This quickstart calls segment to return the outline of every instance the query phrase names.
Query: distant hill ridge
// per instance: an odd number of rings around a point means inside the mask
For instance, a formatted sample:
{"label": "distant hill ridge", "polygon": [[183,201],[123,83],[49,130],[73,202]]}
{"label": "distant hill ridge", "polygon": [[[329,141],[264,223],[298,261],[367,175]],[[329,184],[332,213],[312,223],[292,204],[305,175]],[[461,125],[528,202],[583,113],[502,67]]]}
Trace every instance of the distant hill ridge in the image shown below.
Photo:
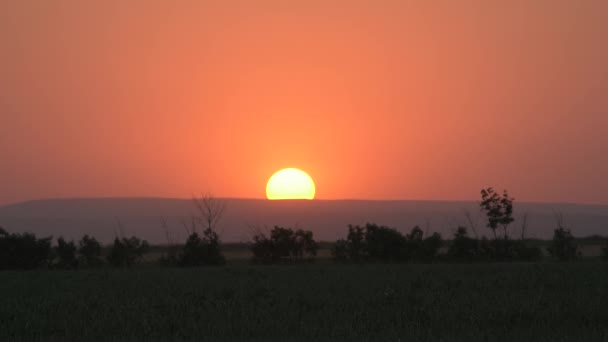
{"label": "distant hill ridge", "polygon": [[[348,224],[363,224],[371,222],[394,227],[406,233],[415,225],[431,232],[437,231],[448,238],[459,225],[469,226],[463,212],[468,211],[476,222],[477,232],[490,235],[477,203],[472,201],[363,200],[270,201],[263,199],[247,199],[225,198],[226,212],[217,228],[223,241],[230,242],[248,241],[254,229],[263,229],[277,225],[293,227],[297,225],[313,231],[317,240],[333,241],[346,235]],[[181,223],[181,219],[187,219],[196,212],[191,200],[166,198],[74,198],[60,199],[34,200],[0,207],[0,225],[12,232],[31,232],[44,236],[49,235],[79,238],[84,234],[92,235],[104,242],[109,242],[115,234],[136,235],[153,243],[164,243],[167,239],[159,221],[163,216],[167,219],[174,239],[178,241],[185,239],[186,232]],[[521,218],[524,213],[528,213],[527,237],[549,238],[556,224],[554,213],[559,211],[563,216],[565,225],[572,229],[575,236],[608,235],[608,206],[596,205],[553,203],[515,203],[515,221],[511,227],[512,236],[519,237],[521,230]]]}

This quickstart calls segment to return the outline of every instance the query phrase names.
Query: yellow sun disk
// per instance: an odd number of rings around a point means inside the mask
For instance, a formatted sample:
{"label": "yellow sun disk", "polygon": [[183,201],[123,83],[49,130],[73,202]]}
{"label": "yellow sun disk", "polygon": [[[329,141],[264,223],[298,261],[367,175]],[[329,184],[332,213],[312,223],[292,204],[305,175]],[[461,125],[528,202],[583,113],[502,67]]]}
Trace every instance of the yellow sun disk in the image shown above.
{"label": "yellow sun disk", "polygon": [[276,172],[268,181],[266,189],[267,198],[271,200],[298,199],[306,199],[310,200],[314,199],[315,193],[315,186],[311,177],[303,171],[293,168],[288,168]]}

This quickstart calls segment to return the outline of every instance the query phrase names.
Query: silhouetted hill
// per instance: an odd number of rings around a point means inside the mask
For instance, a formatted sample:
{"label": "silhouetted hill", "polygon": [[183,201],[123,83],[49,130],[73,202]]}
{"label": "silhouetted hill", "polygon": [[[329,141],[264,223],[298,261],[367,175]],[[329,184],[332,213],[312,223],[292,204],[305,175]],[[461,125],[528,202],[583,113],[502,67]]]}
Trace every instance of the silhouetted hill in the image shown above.
{"label": "silhouetted hill", "polygon": [[[223,241],[228,242],[248,241],[252,233],[252,227],[261,228],[279,225],[292,227],[296,225],[313,231],[317,240],[332,241],[345,236],[348,224],[363,224],[373,222],[397,228],[402,231],[408,231],[417,224],[425,230],[438,231],[445,237],[451,236],[451,232],[459,225],[467,225],[463,210],[468,210],[477,221],[477,232],[489,234],[476,202],[420,201],[327,200],[301,201],[269,201],[261,199],[225,199],[227,206],[224,216],[218,227]],[[13,232],[29,231],[43,236],[49,235],[78,238],[85,234],[93,235],[104,242],[109,242],[115,234],[136,235],[153,243],[166,243],[165,235],[160,223],[160,217],[165,216],[169,223],[172,234],[177,241],[182,241],[187,233],[180,222],[196,212],[191,200],[155,198],[103,198],[99,199],[57,199],[32,201],[0,207],[0,225]],[[521,226],[521,215],[528,213],[527,237],[549,238],[555,225],[554,209],[563,213],[565,224],[572,229],[575,236],[602,235],[608,234],[608,206],[540,203],[515,203],[516,220],[512,226],[512,234],[519,237]]]}

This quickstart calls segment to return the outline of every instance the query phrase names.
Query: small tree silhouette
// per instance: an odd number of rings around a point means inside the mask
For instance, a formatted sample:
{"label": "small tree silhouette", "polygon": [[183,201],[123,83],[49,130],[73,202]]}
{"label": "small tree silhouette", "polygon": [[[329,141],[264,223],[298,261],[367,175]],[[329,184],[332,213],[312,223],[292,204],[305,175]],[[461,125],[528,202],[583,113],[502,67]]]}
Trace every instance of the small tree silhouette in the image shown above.
{"label": "small tree silhouette", "polygon": [[57,260],[55,266],[59,268],[67,269],[78,268],[78,260],[76,254],[77,248],[74,241],[66,242],[64,238],[60,237],[57,241],[57,245],[54,249],[57,256]]}
{"label": "small tree silhouette", "polygon": [[84,235],[82,239],[79,242],[78,252],[80,255],[80,263],[89,267],[98,267],[102,265],[103,261],[101,258],[101,244],[93,237],[89,237],[88,235]]}
{"label": "small tree silhouette", "polygon": [[294,262],[302,261],[307,258],[309,259],[315,256],[318,250],[318,246],[314,239],[312,232],[299,229],[295,231],[290,228],[286,228],[275,226],[272,230],[268,239],[264,233],[257,233],[253,238],[253,243],[251,247],[254,262],[268,263],[281,261],[285,259]]}
{"label": "small tree silhouette", "polygon": [[435,232],[424,239],[421,246],[417,251],[415,255],[415,259],[419,261],[429,261],[435,259],[439,253],[440,248],[443,244],[443,240],[441,234]]}
{"label": "small tree silhouette", "polygon": [[365,228],[358,226],[348,225],[348,232],[346,240],[338,240],[334,245],[332,249],[332,256],[337,260],[343,261],[348,260],[358,262],[364,260],[367,256],[365,240]]}
{"label": "small tree silhouette", "polygon": [[302,260],[304,257],[309,256],[311,257],[316,256],[318,249],[318,245],[314,239],[312,231],[306,231],[301,229],[297,229],[294,235],[294,245],[293,252],[295,260]]}
{"label": "small tree silhouette", "polygon": [[194,204],[198,211],[199,215],[197,218],[203,225],[205,230],[214,230],[217,224],[221,219],[226,207],[226,203],[216,198],[210,193],[207,193],[198,198],[193,198]]}
{"label": "small tree silhouette", "polygon": [[510,198],[506,190],[504,190],[502,196],[495,192],[493,188],[489,186],[489,188],[481,190],[482,201],[480,203],[481,210],[484,211],[487,217],[487,227],[492,230],[495,240],[497,239],[496,231],[499,226],[503,228],[504,238],[506,241],[508,238],[508,231],[507,229],[510,223],[513,222],[513,198]]}
{"label": "small tree silhouette", "polygon": [[19,234],[10,234],[0,226],[0,270],[7,269],[33,269],[42,266],[48,265],[50,261],[51,251],[51,243],[52,237],[38,239],[34,234],[27,233]]}
{"label": "small tree silhouette", "polygon": [[182,251],[178,256],[177,262],[179,266],[187,266],[219,265],[225,263],[225,259],[220,250],[219,239],[216,233],[210,229],[205,229],[202,238],[195,232],[189,236],[184,246]]}
{"label": "small tree silhouette", "polygon": [[107,258],[110,264],[115,267],[130,267],[140,261],[144,254],[148,252],[149,248],[147,241],[132,236],[131,238],[115,238],[109,254]]}
{"label": "small tree silhouette", "polygon": [[578,248],[574,237],[571,233],[570,229],[565,228],[563,222],[563,215],[559,212],[555,212],[555,216],[558,228],[554,230],[554,235],[551,244],[548,248],[548,251],[551,256],[561,261],[567,261],[576,259],[578,256]]}
{"label": "small tree silhouette", "polygon": [[349,232],[346,240],[341,239],[336,242],[332,248],[332,255],[335,260],[342,261],[355,261],[357,262],[366,260],[390,262],[405,261],[428,261],[433,259],[437,255],[442,243],[441,234],[435,233],[425,238],[425,234],[420,227],[416,226],[405,236],[395,229],[371,223],[367,223],[364,227],[349,225]]}
{"label": "small tree silhouette", "polygon": [[415,226],[410,233],[406,235],[406,239],[405,250],[402,256],[404,260],[421,261],[430,261],[436,256],[442,244],[442,239],[440,233],[434,233],[430,236],[424,238],[424,233],[419,226]]}
{"label": "small tree silhouette", "polygon": [[365,236],[366,250],[368,255],[371,260],[386,261],[397,261],[402,260],[405,258],[406,239],[400,232],[395,229],[384,226],[380,226],[367,223],[365,230]]}
{"label": "small tree silhouette", "polygon": [[454,235],[450,245],[447,253],[449,257],[458,260],[473,260],[480,257],[480,252],[478,240],[473,238],[469,237],[466,227],[458,227]]}
{"label": "small tree silhouette", "polygon": [[[216,226],[222,216],[226,206],[224,202],[207,193],[198,198],[193,198],[193,203],[198,213],[191,217],[191,223],[189,226],[185,219],[181,221],[189,235],[185,244],[181,251],[176,253],[170,237],[166,220],[162,220],[164,230],[170,245],[170,254],[160,260],[165,264],[171,264],[175,263],[180,266],[192,267],[190,266],[219,265],[225,263],[225,258],[221,251],[219,235],[216,231]],[[202,230],[202,234],[198,233]]]}
{"label": "small tree silhouette", "polygon": [[553,239],[551,244],[548,248],[549,254],[555,258],[561,261],[566,261],[576,259],[578,249],[575,242],[575,239],[572,235],[569,229],[559,228],[555,229]]}

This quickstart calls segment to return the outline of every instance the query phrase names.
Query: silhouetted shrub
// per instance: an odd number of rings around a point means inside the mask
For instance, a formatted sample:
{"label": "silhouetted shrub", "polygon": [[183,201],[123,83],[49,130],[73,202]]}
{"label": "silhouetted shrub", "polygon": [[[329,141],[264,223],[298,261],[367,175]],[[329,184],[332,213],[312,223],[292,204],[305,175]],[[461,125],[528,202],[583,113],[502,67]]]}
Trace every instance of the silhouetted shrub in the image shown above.
{"label": "silhouetted shrub", "polygon": [[82,239],[79,241],[78,252],[80,254],[79,261],[79,265],[83,266],[92,267],[98,267],[102,265],[103,261],[101,257],[101,250],[102,252],[101,244],[93,237],[89,237],[88,235],[84,235]]}
{"label": "silhouetted shrub", "polygon": [[417,226],[415,226],[410,233],[406,235],[405,251],[401,254],[404,260],[419,261],[430,261],[436,257],[442,245],[442,236],[438,233],[433,233],[431,236],[424,238],[424,232]]}
{"label": "silhouetted shrub", "polygon": [[181,254],[179,252],[175,247],[178,247],[176,246],[170,246],[169,250],[158,259],[158,263],[162,266],[177,266],[179,263],[179,258]]}
{"label": "silhouetted shrub", "polygon": [[443,239],[440,233],[435,232],[430,236],[426,237],[423,241],[421,248],[418,252],[416,257],[418,260],[425,261],[431,260],[437,257],[441,248],[443,244]]}
{"label": "silhouetted shrub", "polygon": [[57,245],[54,249],[56,256],[56,261],[54,266],[58,268],[68,269],[77,268],[78,266],[78,260],[76,254],[77,249],[74,241],[66,242],[62,236],[57,241]]}
{"label": "silhouetted shrub", "polygon": [[130,267],[141,260],[144,254],[148,252],[149,248],[147,241],[138,239],[134,236],[128,239],[123,237],[120,240],[117,236],[114,241],[107,259],[112,266],[119,267]]}
{"label": "silhouetted shrub", "polygon": [[406,241],[403,247],[404,249],[401,254],[401,259],[405,260],[416,259],[422,256],[417,255],[422,252],[423,245],[424,239],[423,241],[424,232],[418,226],[414,226],[408,235],[407,233],[405,237]]}
{"label": "silhouetted shrub", "polygon": [[394,229],[382,226],[367,223],[365,229],[365,248],[368,256],[371,260],[384,261],[399,261],[407,258],[406,243],[406,238],[401,233]]}
{"label": "silhouetted shrub", "polygon": [[[177,264],[180,266],[184,266],[188,267],[192,266],[215,265],[219,265],[224,263],[225,259],[220,249],[219,238],[217,234],[210,228],[204,230],[202,239],[195,231],[189,236],[181,252],[177,258]],[[166,262],[170,262],[170,260],[166,260]]]}
{"label": "silhouetted shrub", "polygon": [[349,244],[347,240],[343,239],[338,239],[333,245],[331,249],[331,254],[333,258],[337,261],[346,261],[350,259],[349,256]]}
{"label": "silhouetted shrub", "polygon": [[50,261],[51,251],[51,237],[37,239],[35,235],[30,233],[16,234],[10,234],[0,227],[0,270],[7,269],[33,269],[42,266],[48,265]]}
{"label": "silhouetted shrub", "polygon": [[516,250],[516,242],[507,236],[502,239],[496,239],[491,242],[492,251],[491,252],[491,258],[496,261],[512,261],[517,259]]}
{"label": "silhouetted shrub", "polygon": [[280,260],[280,258],[275,250],[273,242],[263,234],[258,234],[253,237],[253,243],[251,249],[253,256],[253,261],[261,263],[269,263]]}
{"label": "silhouetted shrub", "polygon": [[572,235],[569,229],[561,227],[554,230],[554,235],[551,244],[548,248],[548,251],[551,256],[561,261],[566,261],[576,259],[578,255],[578,248],[576,244],[575,239]]}
{"label": "silhouetted shrub", "polygon": [[358,262],[363,260],[366,258],[365,241],[365,229],[364,227],[349,225],[347,239],[341,239],[336,242],[332,248],[332,256],[339,261],[346,261],[346,260]]}
{"label": "silhouetted shrub", "polygon": [[387,262],[410,261],[430,261],[436,257],[443,242],[440,234],[435,233],[428,237],[424,238],[424,233],[418,226],[414,227],[410,233],[405,236],[395,229],[371,223],[367,223],[364,227],[349,225],[349,232],[346,240],[338,240],[332,248],[332,255],[335,260],[340,261],[382,261]]}
{"label": "silhouetted shrub", "polygon": [[305,259],[309,259],[317,255],[318,246],[314,239],[312,232],[299,229],[295,231],[289,228],[275,226],[270,233],[270,238],[266,237],[263,233],[257,234],[253,237],[253,243],[251,247],[254,262],[266,263],[277,262],[282,260],[295,261],[301,261]]}
{"label": "silhouetted shrub", "polygon": [[460,261],[482,261],[486,260],[503,261],[535,261],[542,258],[542,252],[540,248],[536,246],[527,246],[526,241],[522,240],[501,239],[489,240],[484,237],[481,239],[476,239],[469,237],[466,227],[459,227],[455,233],[447,252],[447,258]]}
{"label": "silhouetted shrub", "polygon": [[448,248],[447,255],[449,258],[457,260],[468,261],[477,260],[481,258],[483,254],[480,247],[480,241],[476,239],[469,237],[466,227],[458,227]]}
{"label": "silhouetted shrub", "polygon": [[488,239],[487,237],[483,236],[482,238],[478,240],[478,244],[479,256],[483,259],[492,259],[494,254],[494,252],[493,241]]}
{"label": "silhouetted shrub", "polygon": [[607,260],[608,262],[608,241],[607,241],[602,249],[601,256],[603,260]]}
{"label": "silhouetted shrub", "polygon": [[517,259],[523,261],[537,261],[542,259],[543,255],[541,248],[537,246],[531,246],[527,245],[528,242],[524,240],[520,240],[515,243],[514,251]]}

